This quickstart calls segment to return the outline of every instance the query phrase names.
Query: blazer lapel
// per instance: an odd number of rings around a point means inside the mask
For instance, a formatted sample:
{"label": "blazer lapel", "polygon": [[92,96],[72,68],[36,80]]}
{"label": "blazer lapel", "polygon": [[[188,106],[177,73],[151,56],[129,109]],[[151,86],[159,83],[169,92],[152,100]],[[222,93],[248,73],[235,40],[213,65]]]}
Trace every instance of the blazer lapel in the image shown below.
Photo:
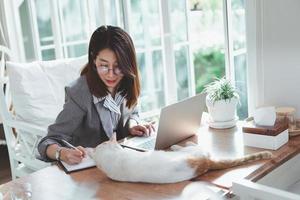
{"label": "blazer lapel", "polygon": [[104,105],[97,106],[96,104],[97,111],[100,117],[100,118],[103,128],[105,132],[109,139],[110,138],[111,138],[113,131],[112,123],[111,120],[110,115],[110,111],[104,107],[102,106]]}
{"label": "blazer lapel", "polygon": [[122,113],[121,117],[123,121],[122,124],[123,122],[123,127],[125,127],[127,121],[129,116],[129,112],[127,107],[126,106],[126,101],[125,99],[121,107],[121,113]]}

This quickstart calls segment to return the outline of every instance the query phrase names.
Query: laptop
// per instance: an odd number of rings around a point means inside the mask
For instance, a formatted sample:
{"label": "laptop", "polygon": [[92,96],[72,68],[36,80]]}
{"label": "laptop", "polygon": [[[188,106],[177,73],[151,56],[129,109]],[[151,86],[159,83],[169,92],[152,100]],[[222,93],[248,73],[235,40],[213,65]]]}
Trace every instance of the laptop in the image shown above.
{"label": "laptop", "polygon": [[124,147],[130,148],[141,151],[156,150],[160,150],[165,149],[183,140],[196,134],[200,126],[201,122],[202,113],[206,110],[205,101],[206,93],[201,93],[201,94],[191,97],[179,102],[165,107],[161,109],[161,111],[158,126],[155,133],[148,137],[133,137],[125,140],[120,144]]}

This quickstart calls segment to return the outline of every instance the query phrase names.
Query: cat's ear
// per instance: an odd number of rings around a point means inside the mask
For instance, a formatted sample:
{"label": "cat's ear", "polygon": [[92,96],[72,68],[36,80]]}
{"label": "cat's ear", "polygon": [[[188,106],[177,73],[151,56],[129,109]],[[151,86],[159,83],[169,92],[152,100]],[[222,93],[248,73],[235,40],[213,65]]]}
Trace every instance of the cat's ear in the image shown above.
{"label": "cat's ear", "polygon": [[116,132],[113,132],[113,133],[110,139],[111,142],[117,142],[117,139]]}
{"label": "cat's ear", "polygon": [[87,153],[87,155],[88,155],[93,159],[95,160],[96,156],[95,153],[96,155],[96,149],[94,148],[85,148]]}

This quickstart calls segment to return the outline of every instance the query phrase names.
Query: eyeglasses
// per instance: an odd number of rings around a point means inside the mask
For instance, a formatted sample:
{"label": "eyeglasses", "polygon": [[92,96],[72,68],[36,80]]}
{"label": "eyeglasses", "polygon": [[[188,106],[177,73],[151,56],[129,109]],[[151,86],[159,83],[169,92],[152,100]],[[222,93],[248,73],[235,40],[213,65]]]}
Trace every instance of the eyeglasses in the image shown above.
{"label": "eyeglasses", "polygon": [[123,74],[120,68],[116,67],[114,68],[110,68],[107,66],[96,66],[97,69],[99,73],[103,74],[105,74],[103,75],[108,74],[108,73],[111,69],[116,76],[120,76],[123,75]]}

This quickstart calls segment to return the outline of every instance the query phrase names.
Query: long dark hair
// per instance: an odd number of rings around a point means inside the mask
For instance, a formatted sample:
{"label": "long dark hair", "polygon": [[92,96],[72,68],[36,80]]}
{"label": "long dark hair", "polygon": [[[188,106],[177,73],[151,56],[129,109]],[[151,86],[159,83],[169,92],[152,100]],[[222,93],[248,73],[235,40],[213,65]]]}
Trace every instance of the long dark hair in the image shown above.
{"label": "long dark hair", "polygon": [[81,73],[81,76],[85,75],[87,80],[88,86],[91,93],[97,97],[103,97],[107,95],[109,91],[103,81],[99,77],[95,68],[94,61],[100,51],[107,48],[111,50],[116,54],[118,65],[124,75],[124,76],[119,84],[118,91],[122,91],[122,95],[126,98],[127,101],[126,106],[129,108],[137,104],[137,100],[140,94],[140,82],[138,70],[134,45],[130,36],[122,29],[118,27],[110,26],[101,26],[95,30],[91,37],[89,44],[88,57],[88,62],[83,69]]}

